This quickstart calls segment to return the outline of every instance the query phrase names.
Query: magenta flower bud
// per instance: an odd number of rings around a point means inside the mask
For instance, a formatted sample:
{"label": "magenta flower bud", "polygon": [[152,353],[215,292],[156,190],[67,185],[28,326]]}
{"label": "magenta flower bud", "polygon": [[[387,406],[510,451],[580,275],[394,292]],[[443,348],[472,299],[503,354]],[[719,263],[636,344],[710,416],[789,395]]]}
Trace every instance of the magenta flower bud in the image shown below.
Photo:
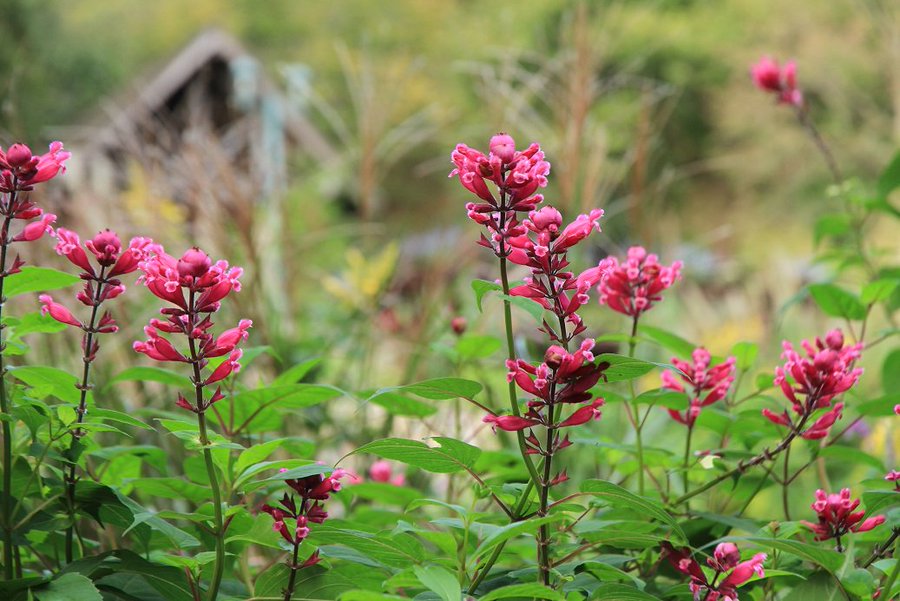
{"label": "magenta flower bud", "polygon": [[56,219],[56,215],[52,214],[44,214],[40,221],[30,223],[25,226],[22,232],[13,239],[13,241],[18,241],[31,242],[40,239],[45,233],[52,235],[53,231],[51,225]]}
{"label": "magenta flower bud", "polygon": [[107,267],[116,263],[121,249],[121,243],[117,235],[113,232],[107,229],[98,233],[93,239],[86,242],[85,245],[96,257],[99,264]]}
{"label": "magenta flower bud", "polygon": [[9,147],[6,153],[6,160],[10,167],[15,168],[21,167],[30,161],[32,157],[32,152],[28,146],[20,143],[15,143]]}
{"label": "magenta flower bud", "polygon": [[503,133],[498,133],[491,138],[489,145],[489,149],[491,153],[501,159],[503,163],[507,164],[511,162],[515,154],[515,144],[514,140],[510,135]]}
{"label": "magenta flower bud", "polygon": [[844,344],[844,337],[842,331],[838,328],[827,333],[825,339],[825,343],[828,348],[836,351],[840,351]]}
{"label": "magenta flower bud", "polygon": [[177,263],[177,270],[180,277],[186,277],[199,278],[206,274],[209,270],[212,264],[211,260],[207,254],[195,247],[185,252],[181,258]]}
{"label": "magenta flower bud", "polygon": [[736,566],[740,560],[740,552],[734,543],[727,542],[718,544],[714,552],[714,560],[715,564],[710,566],[721,571],[726,571]]}
{"label": "magenta flower bud", "polygon": [[450,324],[453,332],[458,336],[462,335],[466,331],[467,325],[467,320],[461,316],[457,316],[452,319]]}
{"label": "magenta flower bud", "polygon": [[54,302],[51,296],[44,294],[39,296],[39,300],[43,305],[41,309],[42,315],[48,315],[55,320],[61,323],[79,328],[83,327],[82,323],[76,319],[66,307],[58,303]]}

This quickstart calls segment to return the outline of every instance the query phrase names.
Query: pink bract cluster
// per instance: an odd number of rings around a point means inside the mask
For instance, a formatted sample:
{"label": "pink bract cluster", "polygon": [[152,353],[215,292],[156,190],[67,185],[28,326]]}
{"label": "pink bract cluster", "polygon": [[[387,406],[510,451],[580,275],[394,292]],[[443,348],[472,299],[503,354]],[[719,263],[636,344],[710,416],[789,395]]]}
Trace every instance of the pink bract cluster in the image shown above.
{"label": "pink bract cluster", "polygon": [[[490,152],[488,155],[460,143],[451,154],[451,158],[456,167],[450,172],[449,177],[457,176],[460,182],[466,189],[479,198],[480,202],[467,203],[466,207],[469,218],[488,229],[488,237],[483,234],[479,243],[493,250],[497,256],[504,257],[510,252],[505,242],[510,238],[524,234],[524,228],[518,221],[517,212],[533,211],[543,200],[543,196],[535,192],[546,185],[550,167],[539,145],[531,144],[526,150],[516,151],[513,137],[501,133],[491,137]],[[491,190],[489,183],[494,187],[495,191]]]}
{"label": "pink bract cluster", "polygon": [[684,382],[684,384],[669,370],[663,371],[661,376],[664,389],[687,393],[690,398],[688,409],[683,413],[673,409],[668,409],[672,418],[692,428],[703,407],[710,405],[724,398],[734,380],[735,357],[728,357],[724,362],[710,367],[711,359],[710,353],[705,348],[696,348],[692,354],[692,363],[676,358],[671,359],[672,364],[684,373],[678,377]]}
{"label": "pink bract cluster", "polygon": [[660,264],[656,255],[647,253],[644,248],[635,246],[629,249],[625,260],[621,262],[615,257],[608,257],[600,262],[598,267],[602,274],[597,289],[600,295],[599,302],[618,312],[629,316],[636,317],[649,310],[654,304],[662,299],[661,293],[681,277],[682,262],[678,261],[667,267]]}
{"label": "pink bract cluster", "polygon": [[[524,416],[507,415],[503,416],[488,415],[482,420],[501,430],[511,431],[530,430],[525,439],[529,453],[548,456],[571,445],[568,436],[560,437],[559,429],[581,425],[601,416],[600,408],[604,403],[603,398],[596,398],[588,392],[600,379],[608,364],[595,364],[591,350],[594,345],[593,340],[585,340],[573,354],[558,346],[552,346],[547,350],[543,362],[535,366],[523,360],[508,361],[508,380],[515,382],[519,389],[533,397],[527,403],[527,410]],[[540,442],[531,429],[537,426],[548,428],[553,434],[548,444]],[[567,406],[576,408],[563,420],[558,409]],[[552,485],[564,481],[566,476],[564,471],[554,479]]]}
{"label": "pink bract cluster", "polygon": [[4,152],[0,147],[0,192],[10,193],[20,191],[31,191],[35,184],[46,182],[61,173],[65,173],[65,163],[72,154],[64,150],[61,142],[56,141],[50,144],[49,151],[41,155],[33,155],[31,149],[26,145],[19,143],[13,144]]}
{"label": "pink bract cluster", "polygon": [[[118,236],[110,230],[101,231],[92,239],[85,242],[83,246],[79,237],[76,233],[60,227],[56,233],[57,240],[56,252],[81,270],[80,277],[85,283],[75,298],[85,306],[96,308],[106,301],[116,298],[126,290],[119,277],[137,271],[138,263],[161,248],[148,238],[133,238],[124,250]],[[54,301],[50,295],[45,294],[38,297],[42,304],[42,313],[62,323],[82,329],[86,332],[103,333],[115,332],[118,328],[109,313],[105,312],[95,327],[79,320],[63,305]],[[86,351],[86,357],[92,358],[96,353],[97,347]],[[86,249],[93,255],[96,267],[92,264]]]}
{"label": "pink bract cluster", "polygon": [[[211,314],[219,310],[222,300],[233,291],[239,291],[242,270],[223,261],[213,262],[204,252],[196,248],[190,249],[177,260],[160,249],[138,264],[143,274],[139,279],[154,295],[175,306],[160,309],[165,319],[152,319],[144,331],[148,338],[134,343],[134,350],[158,361],[192,363],[202,370],[212,358],[228,356],[209,376],[195,384],[206,386],[216,383],[239,370],[242,350],[237,346],[248,338],[247,330],[252,326],[251,320],[240,320],[237,327],[227,330],[216,337],[210,331],[213,325]],[[177,402],[179,407],[199,413],[223,398],[218,388],[211,398],[196,407],[180,395]],[[186,354],[180,351],[162,334],[185,335],[190,351]]]}
{"label": "pink bract cluster", "polygon": [[[847,391],[856,383],[863,372],[862,368],[854,368],[854,363],[861,356],[862,344],[845,346],[842,332],[836,329],[828,333],[823,340],[817,337],[813,342],[804,340],[802,344],[806,357],[798,353],[788,341],[784,341],[782,357],[786,360],[784,365],[776,368],[775,382],[792,405],[792,410],[798,415],[796,423],[787,411],[777,414],[767,409],[763,409],[763,415],[776,424],[788,427],[801,429],[800,435],[806,439],[819,439],[827,436],[832,426],[842,415],[843,403],[830,404],[834,397]],[[806,426],[813,413],[821,409],[828,409],[812,425]]]}
{"label": "pink bract cluster", "polygon": [[764,576],[763,564],[767,557],[765,553],[755,554],[751,559],[741,562],[739,549],[731,542],[717,544],[712,557],[707,559],[707,565],[715,571],[714,577],[710,580],[699,564],[692,556],[690,549],[686,548],[676,549],[668,541],[662,544],[664,554],[674,569],[690,577],[690,589],[696,599],[702,599],[706,601],[740,601],[736,588],[746,582],[755,575]]}
{"label": "pink bract cluster", "polygon": [[789,104],[798,107],[802,107],[804,101],[802,92],[797,88],[796,75],[796,63],[790,61],[781,66],[773,59],[769,57],[764,57],[751,67],[751,76],[755,85],[761,90],[775,94],[779,103]]}
{"label": "pink bract cluster", "polygon": [[[273,530],[279,533],[290,545],[299,546],[310,534],[310,524],[321,524],[327,519],[328,515],[323,506],[332,494],[341,490],[340,480],[345,474],[343,470],[337,469],[329,476],[317,474],[297,479],[286,479],[286,484],[299,496],[299,500],[291,493],[285,493],[280,501],[278,507],[273,507],[267,504],[262,505],[261,510],[271,516],[274,521]],[[320,561],[318,550],[300,565],[290,567],[300,569],[314,565]],[[290,526],[285,520],[292,520]],[[282,469],[282,473],[288,470]]]}
{"label": "pink bract cluster", "polygon": [[575,221],[563,228],[561,214],[555,208],[548,206],[536,211],[532,211],[523,223],[526,233],[508,239],[512,250],[509,255],[509,261],[531,268],[532,277],[524,279],[524,284],[510,289],[510,295],[529,298],[571,325],[572,329],[567,332],[556,332],[547,323],[542,330],[554,340],[565,344],[586,329],[577,311],[589,301],[588,291],[601,279],[602,271],[599,267],[589,268],[577,276],[566,269],[569,265],[567,254],[569,249],[589,236],[592,231],[601,231],[598,222],[604,211],[596,209],[587,214],[580,215]]}
{"label": "pink bract cluster", "polygon": [[864,532],[870,530],[883,523],[885,519],[884,515],[874,516],[862,521],[866,511],[853,512],[861,502],[857,499],[851,499],[851,493],[848,488],[844,488],[837,494],[829,494],[820,489],[815,492],[816,500],[811,506],[818,516],[818,523],[803,521],[801,522],[813,531],[818,542],[834,538],[838,539],[851,532]]}

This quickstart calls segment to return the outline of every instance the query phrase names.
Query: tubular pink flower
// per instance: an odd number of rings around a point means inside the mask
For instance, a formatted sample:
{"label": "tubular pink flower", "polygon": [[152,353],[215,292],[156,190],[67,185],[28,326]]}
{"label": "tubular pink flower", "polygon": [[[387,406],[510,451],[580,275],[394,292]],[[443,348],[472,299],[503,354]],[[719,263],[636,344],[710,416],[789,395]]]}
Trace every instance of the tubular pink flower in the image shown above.
{"label": "tubular pink flower", "polygon": [[[775,384],[780,388],[800,420],[807,420],[819,409],[830,408],[834,397],[845,392],[856,384],[864,370],[853,366],[862,353],[862,343],[845,347],[843,334],[839,330],[832,330],[823,339],[818,337],[811,342],[804,340],[801,344],[805,352],[805,357],[798,353],[788,341],[784,341],[782,357],[787,361],[776,369]],[[804,438],[811,439],[822,438],[828,435],[831,427],[841,416],[842,404],[837,404],[828,412],[821,416],[801,434]],[[790,420],[786,413],[778,417],[770,411],[764,409],[763,414],[771,421],[780,425],[790,425]]]}
{"label": "tubular pink flower", "polygon": [[204,383],[206,386],[222,380],[230,375],[239,371],[241,367],[239,361],[243,353],[242,349],[237,349],[232,350],[227,360],[221,363]]}
{"label": "tubular pink flower", "polygon": [[13,242],[20,242],[18,241],[30,242],[38,240],[45,234],[53,234],[52,224],[56,221],[56,215],[47,213],[42,215],[40,221],[30,223],[25,226],[20,234],[13,238]]}
{"label": "tubular pink flower", "polygon": [[817,490],[815,494],[816,500],[810,507],[817,513],[818,523],[813,523],[806,521],[800,522],[814,532],[816,540],[823,541],[832,538],[839,538],[851,532],[862,532],[870,530],[884,522],[884,515],[874,516],[860,523],[866,511],[854,511],[860,504],[859,499],[851,499],[851,493],[848,488],[844,488],[837,494],[829,494],[822,490]]}
{"label": "tubular pink flower", "polygon": [[[725,397],[734,379],[735,357],[729,357],[723,362],[710,368],[711,356],[706,349],[699,347],[692,352],[692,363],[673,357],[670,362],[684,374],[678,376],[689,387],[690,406],[683,415],[675,410],[669,409],[670,416],[677,421],[692,427],[702,408],[718,401]],[[686,392],[685,386],[677,380],[671,371],[662,371],[663,388],[679,392]]]}
{"label": "tubular pink flower", "polygon": [[23,144],[12,144],[5,153],[0,148],[0,170],[4,171],[4,175],[0,180],[0,192],[28,191],[32,189],[34,184],[46,182],[61,173],[65,172],[65,162],[70,158],[71,153],[64,151],[62,142],[52,142],[48,152],[42,155],[33,155],[29,147]]}
{"label": "tubular pink flower", "polygon": [[631,316],[637,316],[649,310],[654,304],[662,299],[661,293],[681,277],[682,262],[677,261],[668,267],[660,265],[656,255],[647,253],[643,247],[631,247],[628,252],[627,259],[621,263],[614,256],[603,259],[598,266],[604,273],[597,288],[600,304],[605,305],[618,312]]}
{"label": "tubular pink flower", "polygon": [[793,61],[786,63],[783,67],[779,67],[778,63],[770,57],[764,57],[751,67],[751,77],[755,85],[761,90],[775,94],[779,103],[789,104],[801,108],[803,104],[803,93],[797,88],[796,73],[796,65]]}
{"label": "tubular pink flower", "polygon": [[758,553],[749,560],[738,564],[733,570],[722,582],[719,588],[728,587],[736,587],[744,583],[748,580],[755,574],[760,577],[764,576],[763,562],[767,559],[766,553]]}
{"label": "tubular pink flower", "polygon": [[84,327],[82,323],[76,319],[66,307],[53,301],[52,297],[46,294],[39,295],[39,300],[43,305],[41,309],[42,315],[48,315],[58,322],[80,328]]}

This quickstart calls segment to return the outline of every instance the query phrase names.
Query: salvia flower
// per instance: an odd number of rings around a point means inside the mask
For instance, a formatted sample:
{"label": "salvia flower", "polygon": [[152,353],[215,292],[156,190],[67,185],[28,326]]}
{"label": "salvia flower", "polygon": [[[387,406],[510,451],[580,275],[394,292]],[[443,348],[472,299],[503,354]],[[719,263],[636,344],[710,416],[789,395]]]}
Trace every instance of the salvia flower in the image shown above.
{"label": "salvia flower", "polygon": [[[593,340],[585,340],[573,354],[554,344],[548,348],[542,363],[533,365],[521,359],[507,362],[509,382],[515,382],[518,388],[532,397],[526,404],[527,410],[522,416],[509,415],[505,416],[488,415],[482,421],[506,431],[529,431],[525,439],[528,453],[552,457],[555,452],[571,445],[568,436],[562,437],[559,430],[584,424],[601,416],[600,408],[604,403],[603,398],[595,398],[589,391],[600,379],[608,364],[604,363],[595,364],[591,350],[594,345]],[[549,448],[536,437],[532,429],[538,426],[550,429],[553,433]],[[561,413],[566,406],[574,409],[566,417]]]}
{"label": "salvia flower", "polygon": [[[118,236],[110,230],[104,230],[82,245],[80,237],[74,232],[61,228],[56,233],[57,239],[56,252],[81,270],[80,276],[84,283],[83,288],[76,294],[76,300],[90,308],[93,319],[86,322],[77,319],[70,310],[47,294],[40,295],[39,299],[42,304],[42,313],[60,322],[84,330],[84,337],[82,343],[85,361],[92,361],[99,349],[99,341],[95,335],[117,332],[118,327],[108,311],[100,313],[99,308],[105,302],[121,295],[126,289],[119,277],[135,271],[138,261],[159,247],[148,238],[134,238],[124,251]],[[85,250],[89,250],[95,258],[96,266],[91,263]]]}
{"label": "salvia flower", "polygon": [[854,511],[860,504],[859,499],[851,499],[851,490],[846,487],[837,494],[829,494],[820,489],[815,492],[816,501],[810,507],[817,513],[818,523],[800,521],[807,527],[815,533],[815,540],[822,541],[834,538],[840,541],[841,537],[851,532],[864,532],[872,529],[885,522],[885,517],[881,515],[871,517],[863,521],[865,510]]}
{"label": "salvia flower", "polygon": [[[217,337],[211,332],[213,325],[212,314],[219,310],[222,300],[233,291],[239,291],[242,270],[223,261],[214,262],[201,250],[193,248],[185,252],[179,260],[158,249],[136,263],[142,274],[138,281],[143,284],[157,297],[173,305],[160,310],[165,319],[152,319],[144,329],[147,340],[134,342],[133,349],[157,361],[193,363],[203,370],[212,358],[227,356],[208,377],[194,384],[202,387],[217,383],[240,369],[241,350],[236,347],[247,339],[252,322],[245,319],[240,321],[236,327],[223,332]],[[210,398],[197,407],[180,396],[177,404],[181,407],[199,413],[223,397],[218,389]],[[189,352],[180,351],[166,335],[185,335]]]}
{"label": "salvia flower", "polygon": [[[298,479],[289,479],[285,481],[292,491],[285,493],[276,507],[266,504],[261,506],[261,510],[273,518],[273,530],[278,533],[290,544],[297,548],[309,535],[311,524],[321,524],[327,519],[328,515],[323,506],[333,492],[338,492],[341,488],[340,480],[345,474],[344,470],[336,469],[328,476],[318,474]],[[293,569],[301,569],[319,563],[319,555],[317,550],[302,564],[289,566]],[[281,472],[288,471],[282,468]]]}
{"label": "salvia flower", "polygon": [[743,584],[755,575],[764,576],[763,564],[768,556],[764,553],[755,554],[751,559],[741,562],[739,549],[731,542],[717,544],[712,557],[707,559],[707,564],[714,572],[712,578],[708,577],[707,573],[692,555],[689,548],[676,549],[669,542],[662,542],[663,554],[675,570],[690,577],[689,586],[695,600],[714,601],[739,601],[737,587]]}
{"label": "salvia flower", "polygon": [[885,480],[894,484],[896,490],[900,491],[900,471],[892,470],[885,475],[884,480]]}
{"label": "salvia flower", "polygon": [[543,329],[554,340],[564,343],[585,330],[583,323],[577,311],[589,301],[588,292],[598,283],[602,272],[596,267],[577,275],[567,269],[569,265],[567,253],[570,248],[583,240],[594,231],[601,231],[598,222],[603,215],[603,210],[596,209],[581,215],[572,223],[563,228],[561,214],[554,208],[548,206],[531,212],[523,224],[526,233],[509,239],[511,249],[509,261],[531,268],[532,275],[524,280],[524,284],[510,289],[510,295],[529,298],[573,326],[563,337],[563,332],[556,332],[546,323]]}
{"label": "salvia flower", "polygon": [[796,64],[792,61],[788,62],[781,66],[771,57],[764,57],[751,67],[751,76],[755,85],[761,90],[775,94],[779,103],[789,104],[798,107],[803,107],[803,93],[797,88],[796,73]]}
{"label": "salvia flower", "polygon": [[493,250],[497,256],[506,257],[509,251],[506,242],[509,238],[523,234],[524,230],[517,217],[517,212],[527,212],[536,208],[543,200],[543,196],[536,193],[538,189],[546,186],[550,167],[539,145],[533,143],[525,150],[517,151],[512,137],[507,134],[501,133],[492,137],[489,145],[490,151],[488,155],[462,144],[457,145],[450,157],[455,166],[448,177],[457,177],[463,186],[480,200],[466,204],[467,213],[470,219],[487,228],[488,236],[483,234],[479,243]]}
{"label": "salvia flower", "polygon": [[598,266],[602,274],[597,289],[600,295],[599,302],[620,313],[636,317],[649,310],[657,302],[661,300],[661,293],[681,277],[682,262],[677,261],[668,267],[660,264],[656,255],[650,254],[642,247],[629,248],[625,261],[621,262],[615,257],[608,257],[602,260]]}
{"label": "salvia flower", "polygon": [[56,141],[50,144],[49,151],[41,155],[33,155],[29,147],[20,143],[13,144],[4,152],[0,147],[0,192],[7,193],[32,190],[34,185],[45,182],[65,172],[65,163],[72,154],[64,150],[61,142]]}
{"label": "salvia flower", "polygon": [[370,467],[369,474],[370,479],[375,482],[388,483],[397,486],[403,486],[405,482],[405,476],[401,473],[394,474],[392,466],[390,462],[383,460],[375,461]]}
{"label": "salvia flower", "polygon": [[[862,344],[845,346],[843,334],[837,329],[828,333],[823,340],[817,337],[813,342],[803,341],[802,346],[806,356],[799,354],[788,341],[784,341],[782,358],[786,360],[785,364],[776,368],[775,384],[780,387],[784,395],[792,403],[792,410],[799,416],[793,421],[787,411],[777,414],[765,408],[762,414],[775,424],[793,428],[804,428],[800,435],[806,439],[819,439],[827,436],[833,424],[842,416],[843,403],[830,404],[834,397],[847,391],[857,382],[864,370],[853,366],[862,353]],[[816,411],[822,409],[828,409],[809,426],[808,421]]]}
{"label": "salvia flower", "polygon": [[701,347],[692,351],[692,363],[672,357],[672,364],[684,373],[677,378],[669,369],[662,372],[663,389],[688,393],[690,400],[688,409],[683,413],[673,409],[669,409],[670,416],[680,423],[692,428],[703,407],[710,405],[724,398],[734,380],[735,358],[730,356],[723,362],[710,367],[711,357],[708,351]]}

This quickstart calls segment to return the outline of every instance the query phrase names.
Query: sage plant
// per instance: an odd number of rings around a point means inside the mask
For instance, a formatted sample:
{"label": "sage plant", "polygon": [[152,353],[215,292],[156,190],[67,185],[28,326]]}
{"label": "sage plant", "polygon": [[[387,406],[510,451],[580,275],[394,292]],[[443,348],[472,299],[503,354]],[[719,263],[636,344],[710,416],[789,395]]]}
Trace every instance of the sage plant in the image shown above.
{"label": "sage plant", "polygon": [[[247,339],[251,320],[241,320],[237,326],[214,336],[212,316],[220,309],[221,303],[230,293],[240,291],[241,268],[229,266],[226,261],[213,262],[207,254],[197,248],[188,249],[178,260],[167,254],[160,248],[138,264],[143,275],[138,279],[153,294],[170,305],[159,310],[165,319],[152,319],[144,330],[148,340],[134,342],[134,350],[158,361],[190,364],[194,393],[191,401],[179,392],[176,405],[194,413],[197,418],[199,437],[213,499],[215,551],[215,563],[207,594],[210,601],[216,600],[224,570],[226,525],[223,515],[223,501],[212,453],[206,413],[211,406],[224,397],[218,385],[211,395],[205,390],[239,370],[242,350],[237,346]],[[178,350],[166,335],[186,341],[187,349]],[[203,375],[212,358],[226,358],[208,374]]]}
{"label": "sage plant", "polygon": [[[55,215],[46,213],[28,198],[34,186],[48,181],[65,171],[65,162],[71,157],[60,142],[52,142],[47,153],[35,156],[28,146],[19,143],[11,145],[5,152],[0,148],[0,232],[0,412],[2,416],[3,447],[2,452],[3,486],[0,502],[0,518],[4,551],[4,573],[7,580],[14,578],[14,531],[11,490],[12,484],[14,421],[12,417],[11,399],[6,387],[6,368],[4,362],[5,345],[2,338],[3,306],[6,300],[3,293],[6,278],[20,272],[24,263],[17,253],[10,264],[10,250],[13,243],[32,242],[53,231],[51,225],[57,220]],[[17,223],[21,228],[17,233],[12,230]]]}
{"label": "sage plant", "polygon": [[[76,300],[91,309],[88,321],[82,321],[75,317],[67,307],[54,301],[49,294],[40,295],[43,313],[62,323],[82,330],[82,375],[76,386],[80,392],[79,404],[76,409],[76,419],[69,447],[64,456],[67,462],[65,469],[66,502],[68,506],[70,522],[66,529],[65,556],[67,562],[74,560],[73,543],[76,515],[75,506],[76,472],[78,460],[82,448],[79,442],[87,433],[81,428],[88,410],[87,405],[88,392],[93,387],[90,383],[90,370],[99,350],[99,335],[117,332],[118,326],[108,311],[101,313],[101,307],[104,303],[117,297],[126,290],[119,278],[137,270],[139,262],[159,249],[149,238],[133,238],[124,250],[118,236],[110,230],[101,231],[92,239],[85,242],[83,248],[79,236],[71,231],[59,227],[56,233],[57,240],[56,251],[81,270],[80,276],[85,284],[76,296]],[[90,261],[86,248],[94,258],[95,266]]]}

